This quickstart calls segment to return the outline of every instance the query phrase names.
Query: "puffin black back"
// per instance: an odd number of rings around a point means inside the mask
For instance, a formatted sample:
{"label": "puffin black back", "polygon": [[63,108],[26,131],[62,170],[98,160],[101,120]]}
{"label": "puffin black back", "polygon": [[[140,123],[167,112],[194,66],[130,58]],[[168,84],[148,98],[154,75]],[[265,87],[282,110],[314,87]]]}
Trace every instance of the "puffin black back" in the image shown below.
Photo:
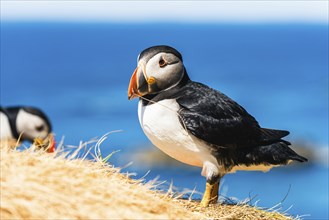
{"label": "puffin black back", "polygon": [[[18,106],[7,107],[7,108],[0,106],[0,112],[3,112],[6,116],[8,119],[9,124],[11,132],[11,133],[13,136],[14,137],[9,137],[7,138],[11,138],[18,139],[19,138],[19,134],[17,130],[17,126],[16,122],[18,113],[20,109],[20,107]],[[6,133],[8,133],[7,131]]]}

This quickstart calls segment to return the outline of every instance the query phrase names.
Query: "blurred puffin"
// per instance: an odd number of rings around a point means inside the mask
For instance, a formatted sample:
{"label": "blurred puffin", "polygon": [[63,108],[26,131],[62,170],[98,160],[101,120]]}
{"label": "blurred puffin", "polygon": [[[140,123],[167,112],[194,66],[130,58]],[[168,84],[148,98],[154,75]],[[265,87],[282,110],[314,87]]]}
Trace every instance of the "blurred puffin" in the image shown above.
{"label": "blurred puffin", "polygon": [[43,148],[47,150],[47,152],[54,152],[55,146],[55,142],[52,134],[51,133],[52,129],[51,124],[48,118],[40,109],[34,107],[19,106],[15,107],[0,107],[0,121],[1,125],[0,130],[0,141],[9,140],[17,140],[22,141],[26,140],[31,142],[38,148]]}
{"label": "blurred puffin", "polygon": [[231,173],[240,170],[254,170],[267,171],[274,166],[285,165],[294,160],[301,162],[307,161],[305,157],[300,156],[289,147],[290,143],[282,138],[288,135],[289,131],[261,128],[257,121],[244,108],[222,93],[200,83],[191,81],[184,66],[181,54],[174,48],[167,46],[155,46],[145,49],[138,57],[138,65],[131,78],[128,89],[128,100],[139,97],[138,112],[139,121],[144,132],[154,145],[170,156],[181,162],[194,166],[202,167],[202,175],[206,177],[206,188],[201,203],[204,207],[217,202],[220,179],[227,173]]}

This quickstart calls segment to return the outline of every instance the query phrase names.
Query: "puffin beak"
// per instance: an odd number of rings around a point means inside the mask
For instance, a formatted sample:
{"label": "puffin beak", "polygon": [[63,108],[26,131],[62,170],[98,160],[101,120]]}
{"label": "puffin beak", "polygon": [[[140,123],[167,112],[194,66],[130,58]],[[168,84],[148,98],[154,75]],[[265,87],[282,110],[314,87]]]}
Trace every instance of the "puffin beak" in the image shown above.
{"label": "puffin beak", "polygon": [[141,95],[138,90],[137,87],[137,74],[139,67],[137,67],[134,72],[130,80],[129,86],[128,89],[128,100],[130,100],[137,97],[140,97]]}
{"label": "puffin beak", "polygon": [[53,153],[55,150],[56,141],[55,140],[53,134],[50,134],[48,138],[49,138],[49,143],[47,148],[47,152],[49,153]]}
{"label": "puffin beak", "polygon": [[56,144],[53,134],[49,134],[44,140],[40,138],[35,138],[33,144],[34,145],[38,148],[40,149],[41,148],[45,149],[48,153],[53,153],[55,150],[55,146]]}
{"label": "puffin beak", "polygon": [[128,89],[128,100],[130,100],[134,98],[139,97],[156,92],[158,89],[156,84],[156,80],[153,76],[148,77],[146,73],[146,69],[144,64],[139,64],[137,68],[135,70],[131,78]]}

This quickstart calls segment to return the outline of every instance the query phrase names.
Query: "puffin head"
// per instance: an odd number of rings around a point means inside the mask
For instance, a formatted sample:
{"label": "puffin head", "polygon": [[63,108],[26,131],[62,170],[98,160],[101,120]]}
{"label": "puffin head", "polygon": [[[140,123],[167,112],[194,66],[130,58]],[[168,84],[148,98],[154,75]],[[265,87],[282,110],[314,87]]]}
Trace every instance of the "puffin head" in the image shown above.
{"label": "puffin head", "polygon": [[179,84],[179,83],[183,78],[184,75],[186,75],[181,54],[175,49],[169,46],[162,45],[160,46],[154,46],[146,49],[140,53],[137,59],[137,67],[134,72],[130,80],[128,91],[128,99],[130,100],[134,98],[144,96],[150,94],[157,94],[167,90]]}
{"label": "puffin head", "polygon": [[31,142],[38,148],[43,148],[47,150],[47,152],[54,152],[55,148],[55,141],[53,136],[51,132],[52,132],[51,124],[48,118],[42,111],[37,108],[31,107],[21,107],[18,112],[16,120],[17,132],[22,135],[22,140],[27,140]]}

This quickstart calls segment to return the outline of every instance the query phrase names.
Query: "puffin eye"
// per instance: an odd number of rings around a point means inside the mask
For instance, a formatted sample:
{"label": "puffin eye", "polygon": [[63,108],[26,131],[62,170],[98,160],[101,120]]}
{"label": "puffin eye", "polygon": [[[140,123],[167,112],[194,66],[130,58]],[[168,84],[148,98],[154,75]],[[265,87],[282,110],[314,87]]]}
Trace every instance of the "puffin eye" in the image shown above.
{"label": "puffin eye", "polygon": [[166,66],[167,64],[167,63],[162,57],[159,61],[159,66],[162,68]]}
{"label": "puffin eye", "polygon": [[36,130],[40,132],[44,130],[45,126],[43,125],[39,125],[41,126],[38,126],[37,125]]}

